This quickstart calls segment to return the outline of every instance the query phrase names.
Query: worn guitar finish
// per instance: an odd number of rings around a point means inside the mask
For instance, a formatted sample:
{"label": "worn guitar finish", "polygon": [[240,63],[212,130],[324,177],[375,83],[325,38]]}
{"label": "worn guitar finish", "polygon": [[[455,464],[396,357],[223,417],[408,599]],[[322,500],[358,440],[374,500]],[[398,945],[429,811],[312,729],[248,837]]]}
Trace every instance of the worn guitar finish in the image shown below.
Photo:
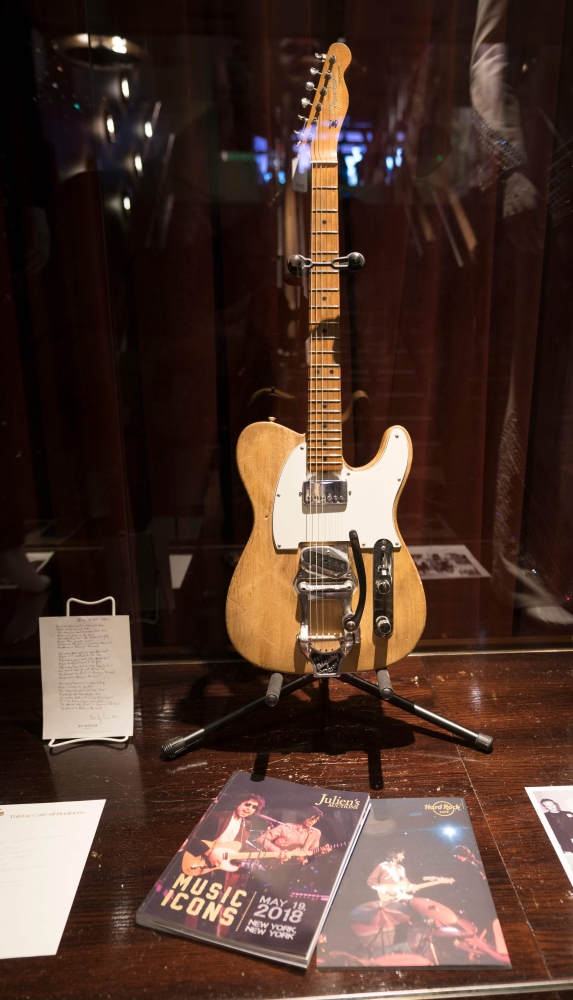
{"label": "worn guitar finish", "polygon": [[243,430],[236,449],[239,469],[253,507],[255,526],[231,581],[227,603],[227,627],[234,646],[246,659],[269,670],[333,676],[342,671],[363,671],[383,668],[411,652],[425,625],[425,597],[418,573],[399,531],[396,519],[397,504],[412,462],[412,445],[407,431],[398,425],[387,429],[375,459],[359,470],[345,464],[342,453],[340,338],[340,270],[358,270],[365,261],[358,252],[339,258],[337,141],[349,102],[343,73],[351,59],[347,46],[336,42],[325,56],[308,119],[302,132],[297,176],[312,184],[310,259],[299,255],[289,259],[289,269],[308,278],[310,320],[308,348],[308,422],[306,436],[274,423],[256,423]]}

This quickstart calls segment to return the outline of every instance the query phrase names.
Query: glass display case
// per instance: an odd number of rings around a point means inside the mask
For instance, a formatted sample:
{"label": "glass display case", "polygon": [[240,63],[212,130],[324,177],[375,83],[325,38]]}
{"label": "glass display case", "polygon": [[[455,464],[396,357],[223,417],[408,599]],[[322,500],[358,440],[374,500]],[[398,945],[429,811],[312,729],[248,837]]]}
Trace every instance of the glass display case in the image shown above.
{"label": "glass display case", "polygon": [[38,662],[37,616],[62,614],[68,596],[94,600],[110,593],[131,620],[134,658],[140,661],[236,659],[225,625],[225,600],[231,576],[252,528],[252,510],[234,459],[237,439],[248,423],[271,419],[303,434],[307,418],[308,279],[287,271],[290,254],[309,255],[310,194],[293,189],[292,170],[304,87],[331,42],[344,39],[353,54],[346,76],[350,102],[339,140],[340,254],[359,250],[367,265],[341,281],[342,440],[345,459],[353,467],[370,462],[388,425],[404,425],[414,442],[413,466],[399,503],[398,522],[423,581],[429,614],[419,651],[558,648],[570,646],[573,633],[572,509],[573,485],[573,285],[570,274],[573,251],[573,12],[570,4],[488,0],[377,2],[190,0],[157,4],[15,0],[6,7],[1,66],[6,114],[2,135],[0,263],[3,359],[0,369],[0,633],[4,663]]}

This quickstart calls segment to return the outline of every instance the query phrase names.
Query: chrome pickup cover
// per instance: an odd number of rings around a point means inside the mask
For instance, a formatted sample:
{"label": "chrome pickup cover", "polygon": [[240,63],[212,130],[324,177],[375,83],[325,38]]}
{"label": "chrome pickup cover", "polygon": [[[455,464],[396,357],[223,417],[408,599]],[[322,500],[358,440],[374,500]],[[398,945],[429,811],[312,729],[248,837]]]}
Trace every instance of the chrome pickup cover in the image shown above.
{"label": "chrome pickup cover", "polygon": [[349,559],[342,549],[324,545],[311,545],[301,549],[301,569],[305,570],[308,575],[317,579],[326,579],[330,578],[337,579],[347,575],[350,571]]}
{"label": "chrome pickup cover", "polygon": [[318,505],[322,507],[330,505],[345,505],[347,502],[347,495],[348,487],[346,481],[338,480],[309,480],[303,483],[303,502],[305,506],[311,506]]}

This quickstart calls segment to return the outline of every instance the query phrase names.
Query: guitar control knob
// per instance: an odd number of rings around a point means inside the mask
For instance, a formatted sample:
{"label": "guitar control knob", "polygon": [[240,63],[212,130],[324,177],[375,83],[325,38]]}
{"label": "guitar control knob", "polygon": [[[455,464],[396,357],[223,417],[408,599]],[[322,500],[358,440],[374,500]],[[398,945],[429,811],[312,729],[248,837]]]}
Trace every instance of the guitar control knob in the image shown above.
{"label": "guitar control knob", "polygon": [[392,631],[392,627],[390,621],[387,616],[381,615],[376,619],[375,623],[376,627],[382,635],[387,635]]}
{"label": "guitar control knob", "polygon": [[383,594],[387,594],[390,590],[390,582],[387,580],[381,580],[377,582],[376,587],[378,593]]}

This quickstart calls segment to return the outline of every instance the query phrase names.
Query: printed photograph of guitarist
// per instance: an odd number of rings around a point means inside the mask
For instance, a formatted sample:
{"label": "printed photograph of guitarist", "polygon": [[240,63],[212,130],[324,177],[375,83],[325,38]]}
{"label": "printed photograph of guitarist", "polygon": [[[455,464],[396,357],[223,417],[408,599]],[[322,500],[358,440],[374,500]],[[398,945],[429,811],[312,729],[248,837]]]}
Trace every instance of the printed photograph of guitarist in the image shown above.
{"label": "printed photograph of guitarist", "polygon": [[[254,793],[232,807],[222,802],[223,808],[213,809],[194,832],[194,837],[185,844],[182,862],[182,871],[186,874],[192,874],[196,869],[191,866],[196,863],[195,858],[201,854],[208,864],[211,860],[211,852],[214,848],[231,843],[248,844],[251,832],[253,819],[265,805],[264,797]],[[256,850],[256,845],[252,845],[252,850]]]}
{"label": "printed photograph of guitarist", "polygon": [[[275,852],[282,862],[289,859],[289,852],[297,849],[320,854],[328,853],[332,848],[328,845],[320,846],[321,832],[316,825],[324,815],[320,807],[312,807],[301,822],[297,823],[291,822],[280,823],[270,828],[263,837],[259,839],[259,843],[264,851]],[[308,858],[300,855],[297,860],[303,864],[308,863]]]}
{"label": "printed photograph of guitarist", "polygon": [[405,854],[403,850],[392,850],[387,853],[385,860],[377,865],[371,873],[367,880],[367,885],[377,891],[381,905],[407,903],[421,889],[426,889],[439,884],[450,884],[454,882],[454,878],[439,876],[425,876],[420,884],[411,883],[402,864]]}

